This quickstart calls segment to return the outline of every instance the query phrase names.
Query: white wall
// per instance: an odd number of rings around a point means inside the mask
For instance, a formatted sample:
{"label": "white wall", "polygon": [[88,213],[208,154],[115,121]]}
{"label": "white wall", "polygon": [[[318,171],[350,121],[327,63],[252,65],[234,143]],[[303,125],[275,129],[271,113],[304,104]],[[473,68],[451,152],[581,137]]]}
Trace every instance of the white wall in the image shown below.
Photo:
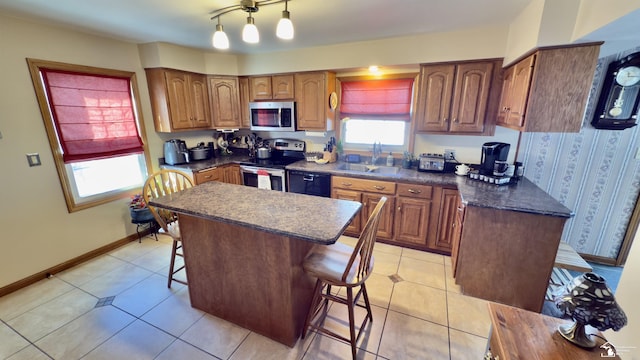
{"label": "white wall", "polygon": [[[72,213],[68,213],[26,62],[27,57],[136,72],[142,101],[142,113],[150,140],[155,138],[152,122],[145,78],[136,45],[0,16],[0,47],[2,51],[0,66],[3,70],[3,80],[0,84],[0,130],[3,136],[0,140],[0,162],[3,167],[2,185],[0,189],[0,209],[2,229],[0,259],[0,286],[4,286],[134,233],[135,229],[129,221],[127,199]],[[36,167],[28,167],[25,153],[39,153],[43,165]]]}

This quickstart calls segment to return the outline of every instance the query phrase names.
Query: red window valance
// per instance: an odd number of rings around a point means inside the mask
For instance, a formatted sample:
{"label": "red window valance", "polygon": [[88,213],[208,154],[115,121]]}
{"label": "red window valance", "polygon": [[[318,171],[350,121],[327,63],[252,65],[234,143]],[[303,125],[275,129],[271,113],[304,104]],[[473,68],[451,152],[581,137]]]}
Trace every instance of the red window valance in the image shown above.
{"label": "red window valance", "polygon": [[129,78],[110,77],[42,69],[43,78],[58,138],[63,150],[63,158],[65,163],[105,158],[143,152],[143,144],[137,128]]}
{"label": "red window valance", "polygon": [[409,79],[346,81],[341,83],[342,90],[340,111],[342,117],[351,117],[362,118],[364,115],[378,118],[382,117],[390,119],[399,119],[409,121],[410,117],[412,98],[413,78]]}

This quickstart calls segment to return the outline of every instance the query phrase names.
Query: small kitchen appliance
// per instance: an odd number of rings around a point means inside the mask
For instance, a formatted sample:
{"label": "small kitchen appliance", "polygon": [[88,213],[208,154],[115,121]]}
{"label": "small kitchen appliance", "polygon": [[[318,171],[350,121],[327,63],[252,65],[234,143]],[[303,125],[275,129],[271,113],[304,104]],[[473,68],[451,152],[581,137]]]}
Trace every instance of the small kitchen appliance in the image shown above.
{"label": "small kitchen appliance", "polygon": [[510,147],[510,144],[499,142],[487,142],[482,145],[481,161],[480,168],[480,175],[493,175],[496,161],[505,161],[507,160]]}
{"label": "small kitchen appliance", "polygon": [[436,172],[445,172],[445,162],[444,155],[442,154],[423,153],[419,157],[418,171],[422,171],[425,172],[429,171]]}
{"label": "small kitchen appliance", "polygon": [[296,109],[295,102],[290,101],[288,102],[249,102],[250,119],[251,121],[250,129],[254,131],[296,131]]}
{"label": "small kitchen appliance", "polygon": [[172,139],[164,142],[164,158],[165,164],[171,165],[187,163],[189,162],[189,152],[184,141],[179,139]]}

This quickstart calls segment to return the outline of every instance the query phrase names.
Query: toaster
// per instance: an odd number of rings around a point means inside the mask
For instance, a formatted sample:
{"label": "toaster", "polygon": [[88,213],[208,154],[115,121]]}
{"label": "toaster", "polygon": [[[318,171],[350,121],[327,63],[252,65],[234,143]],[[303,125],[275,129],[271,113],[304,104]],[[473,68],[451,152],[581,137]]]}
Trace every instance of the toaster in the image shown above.
{"label": "toaster", "polygon": [[423,171],[444,172],[445,170],[445,160],[443,154],[439,154],[423,153],[419,157],[418,171]]}

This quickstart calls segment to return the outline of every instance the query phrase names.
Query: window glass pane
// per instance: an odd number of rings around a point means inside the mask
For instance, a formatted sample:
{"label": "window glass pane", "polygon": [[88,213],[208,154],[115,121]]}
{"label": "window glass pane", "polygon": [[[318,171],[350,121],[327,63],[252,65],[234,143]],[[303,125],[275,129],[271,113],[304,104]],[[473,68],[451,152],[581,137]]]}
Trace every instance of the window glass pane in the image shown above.
{"label": "window glass pane", "polygon": [[345,143],[358,144],[373,144],[374,141],[387,145],[396,146],[401,146],[405,145],[405,128],[408,123],[404,121],[379,120],[351,119],[345,122]]}
{"label": "window glass pane", "polygon": [[76,162],[69,164],[70,171],[73,177],[76,188],[76,193],[80,201],[84,198],[117,190],[128,189],[142,186],[145,180],[146,174],[146,168],[143,154],[134,154],[125,156],[104,159]]}

